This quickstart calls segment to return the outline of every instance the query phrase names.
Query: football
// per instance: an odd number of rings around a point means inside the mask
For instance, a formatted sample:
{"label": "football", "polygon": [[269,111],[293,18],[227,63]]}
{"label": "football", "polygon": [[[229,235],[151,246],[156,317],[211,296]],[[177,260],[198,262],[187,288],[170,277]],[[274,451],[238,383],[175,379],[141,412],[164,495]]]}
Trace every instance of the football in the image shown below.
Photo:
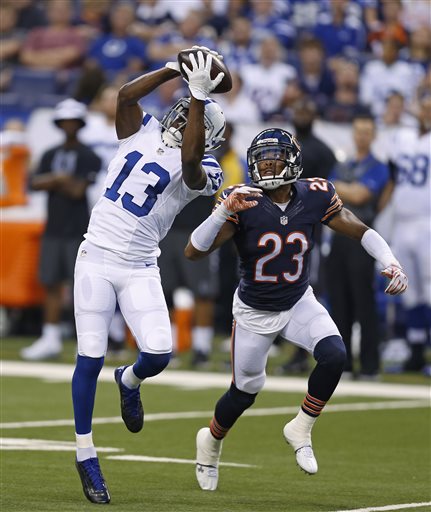
{"label": "football", "polygon": [[[211,93],[224,93],[230,91],[232,87],[232,80],[230,72],[222,60],[212,55],[212,59],[211,74],[210,72],[211,79],[215,79],[220,72],[224,72],[224,76],[222,80],[218,85]],[[182,67],[183,62],[190,70],[192,66],[189,58],[189,54],[194,54],[197,61],[197,55],[198,51],[202,51],[205,57],[210,54],[207,50],[194,49],[185,49],[180,52],[177,58],[182,76],[187,80],[187,76]]]}

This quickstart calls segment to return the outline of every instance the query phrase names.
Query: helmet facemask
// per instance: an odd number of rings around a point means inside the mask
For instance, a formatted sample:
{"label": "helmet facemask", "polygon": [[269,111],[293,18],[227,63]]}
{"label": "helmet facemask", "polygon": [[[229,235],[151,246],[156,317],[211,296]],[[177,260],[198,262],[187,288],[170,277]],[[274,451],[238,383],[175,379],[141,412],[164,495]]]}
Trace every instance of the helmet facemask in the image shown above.
{"label": "helmet facemask", "polygon": [[[184,130],[186,125],[190,103],[190,98],[181,98],[167,113],[161,121],[162,131],[162,141],[166,146],[174,148],[180,148],[182,144]],[[205,150],[213,150],[218,148],[223,140],[223,135],[225,127],[225,122],[224,115],[220,107],[215,101],[207,99],[205,103],[204,121],[205,133]]]}
{"label": "helmet facemask", "polygon": [[[250,177],[254,184],[259,187],[268,190],[273,190],[281,186],[295,182],[299,177],[302,172],[301,157],[300,150],[293,138],[291,143],[284,142],[276,138],[271,138],[256,140],[258,135],[247,152],[248,167]],[[273,166],[262,165],[262,162],[267,162],[272,160]],[[281,172],[277,171],[283,166]],[[268,173],[269,169],[273,172]]]}

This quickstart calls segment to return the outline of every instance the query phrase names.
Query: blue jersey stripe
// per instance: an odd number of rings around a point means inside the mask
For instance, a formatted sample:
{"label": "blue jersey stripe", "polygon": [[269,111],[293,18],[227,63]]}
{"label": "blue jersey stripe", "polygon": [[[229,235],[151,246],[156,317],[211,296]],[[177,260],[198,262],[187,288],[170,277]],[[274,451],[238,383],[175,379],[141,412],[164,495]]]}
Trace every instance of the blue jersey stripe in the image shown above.
{"label": "blue jersey stripe", "polygon": [[204,166],[211,167],[220,168],[219,164],[217,162],[207,161],[203,161],[202,164]]}
{"label": "blue jersey stripe", "polygon": [[144,117],[142,122],[143,126],[146,126],[151,119],[152,117],[151,115],[147,113]]}

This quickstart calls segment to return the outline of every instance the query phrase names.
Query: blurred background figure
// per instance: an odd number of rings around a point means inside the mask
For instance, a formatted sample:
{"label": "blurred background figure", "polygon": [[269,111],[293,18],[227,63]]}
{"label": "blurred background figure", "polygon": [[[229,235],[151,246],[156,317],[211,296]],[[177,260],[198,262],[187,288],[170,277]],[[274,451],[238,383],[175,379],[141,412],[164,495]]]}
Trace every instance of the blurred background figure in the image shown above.
{"label": "blurred background figure", "polygon": [[[359,378],[374,380],[379,377],[380,369],[379,350],[380,336],[375,294],[375,264],[373,259],[362,247],[358,248],[351,239],[333,234],[330,252],[327,259],[327,286],[329,302],[332,316],[339,329],[347,349],[347,360],[345,372],[353,376],[356,369],[353,358],[351,342],[354,323],[358,322],[361,330],[360,339]],[[355,116],[353,123],[353,135],[355,150],[354,156],[345,162],[337,164],[330,178],[345,206],[367,225],[372,226],[378,210],[379,198],[389,178],[389,172],[387,166],[375,158],[371,151],[371,146],[376,134],[375,122],[369,114]]]}
{"label": "blurred background figure", "polygon": [[101,160],[91,149],[80,142],[78,138],[78,132],[85,125],[86,106],[72,99],[68,99],[58,104],[54,114],[54,122],[64,134],[64,142],[44,153],[36,173],[31,180],[32,190],[44,190],[48,192],[48,203],[47,220],[42,243],[39,265],[40,282],[46,287],[46,297],[44,307],[44,318],[41,337],[32,344],[21,351],[22,358],[28,360],[38,360],[56,357],[62,352],[61,316],[64,302],[65,283],[73,280],[75,260],[78,248],[86,231],[89,219],[89,210],[86,195],[86,188],[93,182],[101,166]]}
{"label": "blurred background figure", "polygon": [[0,91],[4,91],[9,88],[13,72],[13,68],[19,63],[19,54],[21,50],[22,43],[25,36],[25,31],[18,27],[18,13],[12,3],[3,2],[0,6]]}
{"label": "blurred background figure", "polygon": [[28,170],[30,155],[30,151],[25,131],[25,124],[19,119],[10,118],[4,125],[3,129],[0,133],[0,207],[15,206],[23,205],[27,203],[27,186]]}
{"label": "blurred background figure", "polygon": [[396,170],[395,187],[393,194],[393,226],[392,243],[395,253],[403,262],[405,268],[409,275],[409,287],[402,301],[406,312],[406,336],[412,354],[403,367],[405,371],[421,372],[426,365],[425,350],[431,334],[431,221],[431,91],[421,99],[418,112],[419,128],[404,128],[397,133],[392,148],[391,160]]}

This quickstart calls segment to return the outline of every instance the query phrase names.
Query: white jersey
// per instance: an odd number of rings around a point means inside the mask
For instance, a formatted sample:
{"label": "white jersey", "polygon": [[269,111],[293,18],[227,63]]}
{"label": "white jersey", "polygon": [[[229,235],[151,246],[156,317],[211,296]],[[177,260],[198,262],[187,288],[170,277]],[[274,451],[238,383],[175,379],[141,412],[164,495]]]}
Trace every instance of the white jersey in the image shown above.
{"label": "white jersey", "polygon": [[431,131],[421,136],[417,130],[411,129],[402,129],[394,136],[393,153],[390,158],[396,166],[397,172],[396,185],[393,197],[394,220],[398,222],[422,219],[428,223],[431,216]]}
{"label": "white jersey", "polygon": [[119,141],[119,148],[108,169],[105,191],[92,210],[89,226],[85,238],[94,245],[112,251],[129,260],[153,260],[159,256],[160,252],[158,245],[170,228],[176,216],[185,205],[200,195],[213,195],[221,186],[223,179],[222,171],[216,159],[211,155],[206,154],[201,164],[207,175],[207,182],[203,190],[191,190],[183,181],[181,163],[181,148],[172,149],[162,143],[160,122],[149,114],[144,114],[143,121],[139,131],[127,138]]}

